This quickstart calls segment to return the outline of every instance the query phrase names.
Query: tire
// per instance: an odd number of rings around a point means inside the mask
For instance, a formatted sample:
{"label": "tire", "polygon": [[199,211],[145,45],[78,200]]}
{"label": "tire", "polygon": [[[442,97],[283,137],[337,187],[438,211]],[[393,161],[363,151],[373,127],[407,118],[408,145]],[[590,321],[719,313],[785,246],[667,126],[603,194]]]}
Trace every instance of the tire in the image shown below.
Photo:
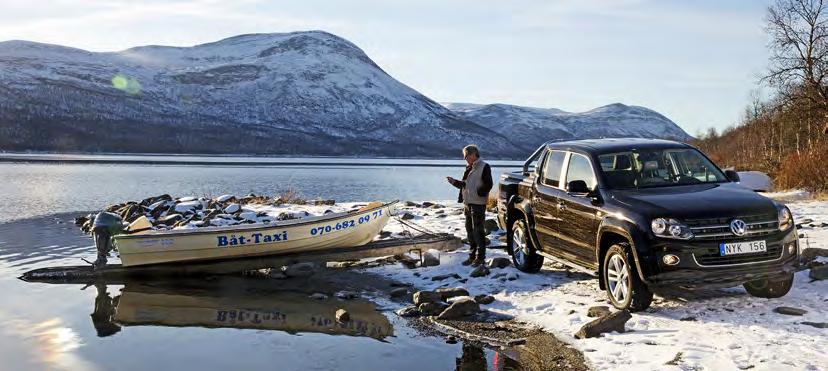
{"label": "tire", "polygon": [[766,278],[747,282],[742,285],[748,293],[754,297],[769,298],[778,298],[786,295],[790,290],[792,288],[794,277],[793,273],[789,273],[781,278],[769,279]]}
{"label": "tire", "polygon": [[612,245],[605,254],[601,273],[604,279],[606,292],[611,303],[614,307],[620,310],[626,309],[632,312],[646,310],[652,302],[653,294],[641,280],[637,273],[629,244],[624,243]]}
{"label": "tire", "polygon": [[516,268],[525,273],[537,273],[542,267],[544,258],[537,253],[529,235],[529,231],[524,220],[516,220],[512,226],[512,231],[511,242],[509,246],[513,262]]}

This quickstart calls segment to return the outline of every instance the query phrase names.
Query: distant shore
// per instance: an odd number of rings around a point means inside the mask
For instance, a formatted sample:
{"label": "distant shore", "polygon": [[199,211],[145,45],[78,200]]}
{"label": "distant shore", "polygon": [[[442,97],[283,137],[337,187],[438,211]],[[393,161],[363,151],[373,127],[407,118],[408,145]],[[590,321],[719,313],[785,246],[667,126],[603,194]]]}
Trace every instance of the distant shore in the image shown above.
{"label": "distant shore", "polygon": [[[146,165],[188,165],[199,166],[210,165],[233,166],[343,166],[351,167],[358,166],[434,167],[461,167],[465,166],[461,160],[443,159],[395,158],[288,157],[271,157],[236,155],[191,155],[169,154],[68,154],[46,153],[0,153],[0,163],[53,163],[76,164],[123,164]],[[523,162],[506,160],[490,160],[491,167],[520,167]]]}

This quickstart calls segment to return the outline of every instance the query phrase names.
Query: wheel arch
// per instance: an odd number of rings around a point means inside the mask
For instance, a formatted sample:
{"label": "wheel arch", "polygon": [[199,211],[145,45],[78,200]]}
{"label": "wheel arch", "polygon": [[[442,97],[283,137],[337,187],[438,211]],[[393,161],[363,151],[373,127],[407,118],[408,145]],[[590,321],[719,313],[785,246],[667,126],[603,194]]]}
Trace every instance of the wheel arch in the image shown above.
{"label": "wheel arch", "polygon": [[506,220],[507,244],[507,252],[512,255],[511,247],[512,245],[512,226],[515,220],[523,220],[527,227],[527,234],[536,248],[539,246],[535,234],[535,227],[531,204],[518,195],[514,195],[507,201],[507,216]]}
{"label": "wheel arch", "polygon": [[603,275],[604,256],[608,249],[615,244],[624,243],[628,244],[632,253],[638,276],[645,284],[649,283],[645,275],[646,268],[643,263],[638,250],[645,244],[637,232],[621,221],[609,219],[605,219],[601,224],[599,229],[595,253],[596,261],[598,269],[599,285],[601,289],[604,289],[606,284]]}

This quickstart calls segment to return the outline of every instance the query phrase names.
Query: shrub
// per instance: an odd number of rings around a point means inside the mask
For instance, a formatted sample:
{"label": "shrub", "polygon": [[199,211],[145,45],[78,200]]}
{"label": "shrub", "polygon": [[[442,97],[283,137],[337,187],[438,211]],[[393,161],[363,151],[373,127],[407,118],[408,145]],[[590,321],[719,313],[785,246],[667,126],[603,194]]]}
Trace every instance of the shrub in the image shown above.
{"label": "shrub", "polygon": [[776,176],[776,180],[777,188],[786,189],[796,188],[803,189],[813,192],[819,192],[828,191],[828,146],[817,146],[807,151],[803,151],[798,154],[793,153],[785,157]]}

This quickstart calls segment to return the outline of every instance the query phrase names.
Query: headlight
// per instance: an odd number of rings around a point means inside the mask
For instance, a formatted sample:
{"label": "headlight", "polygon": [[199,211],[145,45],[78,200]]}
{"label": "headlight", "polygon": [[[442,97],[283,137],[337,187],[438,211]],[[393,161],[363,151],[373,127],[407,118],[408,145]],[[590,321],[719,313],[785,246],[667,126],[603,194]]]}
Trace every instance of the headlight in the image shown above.
{"label": "headlight", "polygon": [[659,237],[688,240],[693,238],[693,232],[686,226],[675,219],[657,218],[651,221],[651,229],[654,235]]}
{"label": "headlight", "polygon": [[789,229],[793,224],[793,219],[791,214],[788,208],[783,206],[778,212],[778,222],[779,230],[782,231]]}

